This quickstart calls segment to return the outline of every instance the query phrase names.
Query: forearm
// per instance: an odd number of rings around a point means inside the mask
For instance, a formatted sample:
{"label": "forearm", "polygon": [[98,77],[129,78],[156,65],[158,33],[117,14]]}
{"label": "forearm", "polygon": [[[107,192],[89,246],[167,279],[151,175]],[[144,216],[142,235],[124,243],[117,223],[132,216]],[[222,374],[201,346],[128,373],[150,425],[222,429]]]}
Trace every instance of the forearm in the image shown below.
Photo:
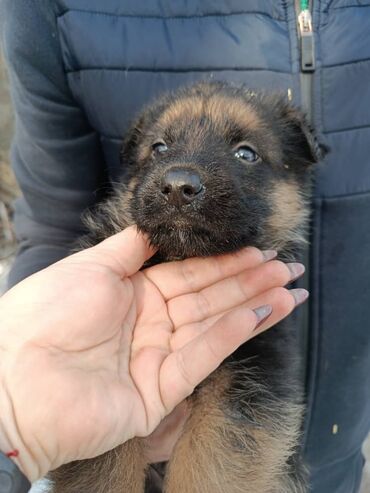
{"label": "forearm", "polygon": [[16,201],[14,220],[16,234],[21,250],[10,276],[9,284],[13,285],[34,272],[65,256],[70,246],[83,232],[81,217],[83,211],[93,205],[97,198],[96,193],[100,188],[104,173],[104,161],[101,151],[99,137],[89,124],[84,113],[71,93],[64,68],[58,33],[57,18],[60,6],[58,2],[37,2],[4,0],[0,5],[0,27],[2,46],[7,64],[16,123],[11,156],[11,163],[22,192],[22,198]]}

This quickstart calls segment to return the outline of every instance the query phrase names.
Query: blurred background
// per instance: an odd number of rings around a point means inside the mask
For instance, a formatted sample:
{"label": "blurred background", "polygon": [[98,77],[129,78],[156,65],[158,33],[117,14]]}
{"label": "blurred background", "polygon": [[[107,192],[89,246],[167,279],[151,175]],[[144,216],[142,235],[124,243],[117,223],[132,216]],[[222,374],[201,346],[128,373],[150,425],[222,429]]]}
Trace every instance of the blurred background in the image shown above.
{"label": "blurred background", "polygon": [[[12,204],[14,200],[19,193],[15,179],[9,167],[9,150],[14,122],[9,95],[9,89],[4,62],[1,52],[0,53],[0,294],[5,291],[6,281],[6,277],[16,250],[16,244],[11,222],[12,216]],[[368,459],[365,469],[361,493],[370,493],[370,438],[365,445],[365,453]],[[32,491],[38,492],[42,490],[38,488]]]}
{"label": "blurred background", "polygon": [[9,149],[11,137],[13,129],[13,116],[9,98],[8,85],[3,59],[0,52],[0,294],[4,291],[6,277],[16,248],[15,239],[11,223],[12,211],[12,203],[18,193],[18,191],[14,177],[9,166]]}

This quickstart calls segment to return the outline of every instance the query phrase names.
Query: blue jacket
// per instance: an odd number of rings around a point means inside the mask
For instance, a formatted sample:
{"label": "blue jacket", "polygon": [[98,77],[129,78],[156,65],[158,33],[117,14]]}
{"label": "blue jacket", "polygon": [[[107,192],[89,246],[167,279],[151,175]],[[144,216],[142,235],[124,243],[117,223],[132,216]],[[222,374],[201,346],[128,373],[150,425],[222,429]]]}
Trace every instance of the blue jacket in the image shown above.
{"label": "blue jacket", "polygon": [[294,0],[148,0],[144,2],[133,0],[2,0],[2,36],[10,73],[16,117],[16,130],[11,159],[24,195],[16,204],[15,225],[21,248],[9,280],[12,284],[65,255],[71,243],[82,232],[80,213],[101,197],[120,173],[119,144],[129,122],[143,105],[165,90],[202,79],[243,82],[252,88],[277,90],[312,112],[313,121],[322,139],[331,149],[326,161],[318,168],[314,193],[310,258],[310,288],[312,295],[309,314],[308,355],[308,409],[306,423],[305,455],[312,468],[312,490],[316,493],[352,493],[358,490],[362,465],[361,446],[370,426],[370,70],[370,0],[312,0],[315,71],[301,76],[301,57]]}

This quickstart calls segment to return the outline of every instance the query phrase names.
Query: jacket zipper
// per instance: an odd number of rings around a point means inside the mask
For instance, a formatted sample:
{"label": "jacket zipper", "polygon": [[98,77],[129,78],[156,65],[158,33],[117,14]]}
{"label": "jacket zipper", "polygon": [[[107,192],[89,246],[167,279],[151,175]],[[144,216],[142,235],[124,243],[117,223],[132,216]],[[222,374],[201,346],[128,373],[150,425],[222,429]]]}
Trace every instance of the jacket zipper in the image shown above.
{"label": "jacket zipper", "polygon": [[[300,53],[300,74],[301,106],[307,116],[308,121],[312,124],[313,116],[313,76],[315,69],[315,51],[313,25],[311,16],[313,0],[295,0],[295,4],[297,19],[298,38]],[[310,341],[309,337],[310,325],[310,302],[308,301],[302,306],[300,324],[301,329],[300,334],[300,342],[302,358],[302,376],[304,384],[304,388],[307,389],[307,385],[309,354],[308,356]],[[308,245],[302,253],[302,260],[306,268],[306,274],[298,285],[310,290],[310,249]]]}
{"label": "jacket zipper", "polygon": [[296,8],[299,40],[300,51],[301,85],[301,100],[302,106],[307,115],[309,121],[312,121],[312,90],[313,74],[315,70],[315,54],[314,35],[311,11],[312,9],[313,0],[296,0],[295,4]]}
{"label": "jacket zipper", "polygon": [[[312,18],[310,8],[311,7],[310,2],[307,2],[307,8],[302,9],[298,14],[298,23],[300,38],[301,64],[301,71],[304,73],[310,73],[315,71],[314,41],[314,36],[312,24]],[[304,2],[301,1],[301,7]]]}

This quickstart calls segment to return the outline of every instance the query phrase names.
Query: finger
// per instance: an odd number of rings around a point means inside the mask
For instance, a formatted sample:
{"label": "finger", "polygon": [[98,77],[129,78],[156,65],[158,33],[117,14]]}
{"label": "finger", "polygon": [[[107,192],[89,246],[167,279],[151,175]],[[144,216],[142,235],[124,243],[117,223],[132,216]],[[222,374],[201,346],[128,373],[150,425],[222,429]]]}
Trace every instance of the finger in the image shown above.
{"label": "finger", "polygon": [[284,288],[276,288],[271,290],[267,299],[262,295],[256,297],[244,305],[248,308],[253,309],[263,303],[271,303],[274,308],[273,313],[269,319],[262,323],[258,329],[259,333],[275,325],[287,316],[296,308],[305,302],[309,296],[309,292],[304,289],[292,289],[288,290]]}
{"label": "finger", "polygon": [[71,256],[69,259],[74,262],[78,258],[79,262],[84,261],[89,262],[93,261],[99,265],[107,266],[118,274],[122,278],[129,276],[137,272],[141,268],[145,261],[151,257],[155,253],[153,249],[149,244],[148,240],[141,232],[137,230],[136,226],[130,226],[123,231],[117,234],[112,236],[95,246]]}
{"label": "finger", "polygon": [[270,251],[262,252],[256,248],[249,247],[235,253],[205,258],[193,258],[175,262],[161,264],[145,270],[145,275],[153,282],[154,282],[166,300],[184,294],[197,291],[225,278],[236,274],[246,269],[252,268],[276,256],[276,251]]}
{"label": "finger", "polygon": [[[214,325],[180,349],[170,354],[162,364],[160,378],[160,388],[163,402],[167,410],[171,409],[193,392],[195,387],[221,364],[223,360],[231,354],[242,344],[252,337],[260,318],[257,313],[249,309],[237,308],[227,313],[217,321]],[[271,314],[271,307],[264,307],[262,311],[265,316]]]}
{"label": "finger", "polygon": [[169,300],[168,305],[169,314],[175,328],[190,323],[201,321],[219,313],[227,311],[272,288],[285,285],[303,274],[305,269],[303,265],[295,263],[285,264],[279,261],[273,261],[258,265],[252,269],[245,270],[237,275],[229,277],[203,289],[198,292],[184,295]]}
{"label": "finger", "polygon": [[[298,289],[289,290],[282,287],[277,287],[259,295],[243,305],[244,308],[253,309],[262,305],[271,305],[273,309],[272,313],[265,322],[262,323],[258,330],[260,332],[273,326],[290,314],[293,310],[307,299],[308,293],[306,290]],[[201,322],[185,325],[179,328],[173,335],[171,341],[171,346],[172,350],[176,350],[182,347],[201,334],[205,332],[219,320],[226,313],[220,313]]]}

